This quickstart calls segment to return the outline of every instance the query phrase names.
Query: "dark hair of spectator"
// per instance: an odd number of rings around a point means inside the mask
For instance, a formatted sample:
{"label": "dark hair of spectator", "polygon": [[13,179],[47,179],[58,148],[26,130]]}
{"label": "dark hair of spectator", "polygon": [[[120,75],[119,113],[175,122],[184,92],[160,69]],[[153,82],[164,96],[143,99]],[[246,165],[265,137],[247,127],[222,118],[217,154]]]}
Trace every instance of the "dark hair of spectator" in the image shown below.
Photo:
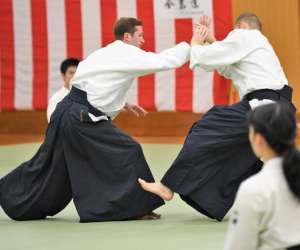
{"label": "dark hair of spectator", "polygon": [[79,63],[79,60],[76,58],[68,58],[66,59],[61,63],[60,70],[63,75],[65,75],[66,72],[69,67],[73,66],[77,67]]}

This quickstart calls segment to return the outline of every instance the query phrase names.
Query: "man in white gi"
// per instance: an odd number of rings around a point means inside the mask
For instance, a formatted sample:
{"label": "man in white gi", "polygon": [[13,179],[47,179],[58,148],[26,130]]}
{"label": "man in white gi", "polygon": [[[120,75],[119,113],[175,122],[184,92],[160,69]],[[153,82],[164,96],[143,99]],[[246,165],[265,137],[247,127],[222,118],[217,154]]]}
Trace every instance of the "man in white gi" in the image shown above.
{"label": "man in white gi", "polygon": [[47,113],[47,119],[49,124],[51,116],[55,109],[57,104],[61,101],[62,101],[65,96],[69,93],[70,89],[70,81],[74,74],[75,74],[77,67],[79,63],[79,60],[75,58],[67,58],[61,63],[60,68],[61,75],[64,82],[64,86],[62,87],[56,92],[52,95],[48,102]]}
{"label": "man in white gi", "polygon": [[[117,21],[114,30],[116,41],[94,52],[79,64],[75,74],[71,81],[72,88],[69,94],[57,106],[51,117],[44,142],[35,156],[1,179],[0,184],[0,203],[4,211],[12,218],[16,220],[42,219],[49,215],[54,215],[60,211],[73,199],[81,222],[122,220],[149,217],[154,219],[159,217],[151,212],[165,203],[160,197],[144,191],[138,183],[138,176],[149,181],[155,181],[145,159],[140,144],[124,133],[112,123],[111,118],[115,117],[121,111],[125,105],[126,94],[133,81],[137,77],[164,70],[173,69],[182,65],[189,60],[190,46],[187,42],[180,43],[174,47],[157,54],[139,49],[144,42],[142,22],[134,18],[122,18]],[[134,111],[145,113],[140,107],[129,106]]]}
{"label": "man in white gi", "polygon": [[182,149],[177,158],[159,183],[148,183],[141,179],[139,181],[144,189],[157,194],[165,200],[171,200],[174,192],[178,193],[185,202],[200,212],[214,219],[222,220],[232,205],[238,188],[241,182],[261,169],[262,162],[253,154],[249,143],[246,122],[247,112],[257,105],[274,101],[285,101],[293,108],[291,102],[292,90],[289,86],[279,61],[272,47],[265,36],[261,32],[261,22],[255,14],[249,13],[244,13],[235,21],[235,29],[222,41],[216,41],[207,26],[209,22],[205,17],[195,28],[192,40],[190,68],[201,67],[210,71],[216,69],[226,77],[232,79],[239,92],[242,101],[230,106],[215,106],[204,115],[201,120],[197,121],[190,130]]}

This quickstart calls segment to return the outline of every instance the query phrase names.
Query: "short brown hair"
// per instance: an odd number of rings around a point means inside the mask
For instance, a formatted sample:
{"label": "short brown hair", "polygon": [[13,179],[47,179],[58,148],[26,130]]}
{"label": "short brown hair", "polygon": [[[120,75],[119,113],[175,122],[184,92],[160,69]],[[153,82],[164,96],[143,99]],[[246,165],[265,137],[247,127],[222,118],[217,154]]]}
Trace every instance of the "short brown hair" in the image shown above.
{"label": "short brown hair", "polygon": [[141,21],[135,18],[129,17],[123,17],[118,20],[117,21],[114,26],[114,34],[116,39],[118,40],[122,40],[125,33],[129,33],[129,34],[133,35],[136,30],[136,26],[141,26],[143,25]]}
{"label": "short brown hair", "polygon": [[254,13],[248,12],[244,12],[236,19],[235,24],[235,25],[239,25],[241,22],[245,22],[245,23],[249,24],[250,28],[255,29],[262,30],[262,26],[261,22],[258,17]]}

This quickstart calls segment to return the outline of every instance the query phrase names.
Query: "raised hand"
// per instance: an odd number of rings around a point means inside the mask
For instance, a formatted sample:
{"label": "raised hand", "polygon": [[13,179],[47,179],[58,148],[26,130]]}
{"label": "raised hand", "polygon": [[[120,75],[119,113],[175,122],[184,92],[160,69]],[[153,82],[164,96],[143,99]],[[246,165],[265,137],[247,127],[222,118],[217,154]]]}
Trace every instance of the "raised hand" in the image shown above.
{"label": "raised hand", "polygon": [[139,117],[140,116],[144,116],[149,113],[144,109],[141,106],[128,103],[126,103],[124,107],[125,110]]}
{"label": "raised hand", "polygon": [[208,28],[210,28],[211,20],[211,18],[209,16],[205,15],[204,15],[200,17],[199,24],[201,24],[207,27]]}
{"label": "raised hand", "polygon": [[207,38],[209,31],[207,27],[203,25],[199,24],[196,24],[194,27],[193,36],[190,43],[192,44],[190,45],[203,45],[205,42]]}
{"label": "raised hand", "polygon": [[212,43],[216,41],[216,38],[214,37],[213,32],[210,26],[211,24],[211,18],[209,16],[205,15],[201,16],[199,20],[199,24],[200,24],[208,28],[209,30],[208,37],[207,35],[206,42],[211,43]]}

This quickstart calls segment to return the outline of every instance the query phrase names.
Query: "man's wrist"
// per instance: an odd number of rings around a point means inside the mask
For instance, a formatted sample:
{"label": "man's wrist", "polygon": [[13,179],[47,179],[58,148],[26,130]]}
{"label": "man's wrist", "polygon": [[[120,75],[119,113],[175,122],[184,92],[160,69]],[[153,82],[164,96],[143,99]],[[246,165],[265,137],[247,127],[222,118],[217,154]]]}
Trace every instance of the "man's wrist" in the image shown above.
{"label": "man's wrist", "polygon": [[206,41],[211,44],[215,42],[216,40],[214,36],[210,36],[212,37],[208,37]]}

